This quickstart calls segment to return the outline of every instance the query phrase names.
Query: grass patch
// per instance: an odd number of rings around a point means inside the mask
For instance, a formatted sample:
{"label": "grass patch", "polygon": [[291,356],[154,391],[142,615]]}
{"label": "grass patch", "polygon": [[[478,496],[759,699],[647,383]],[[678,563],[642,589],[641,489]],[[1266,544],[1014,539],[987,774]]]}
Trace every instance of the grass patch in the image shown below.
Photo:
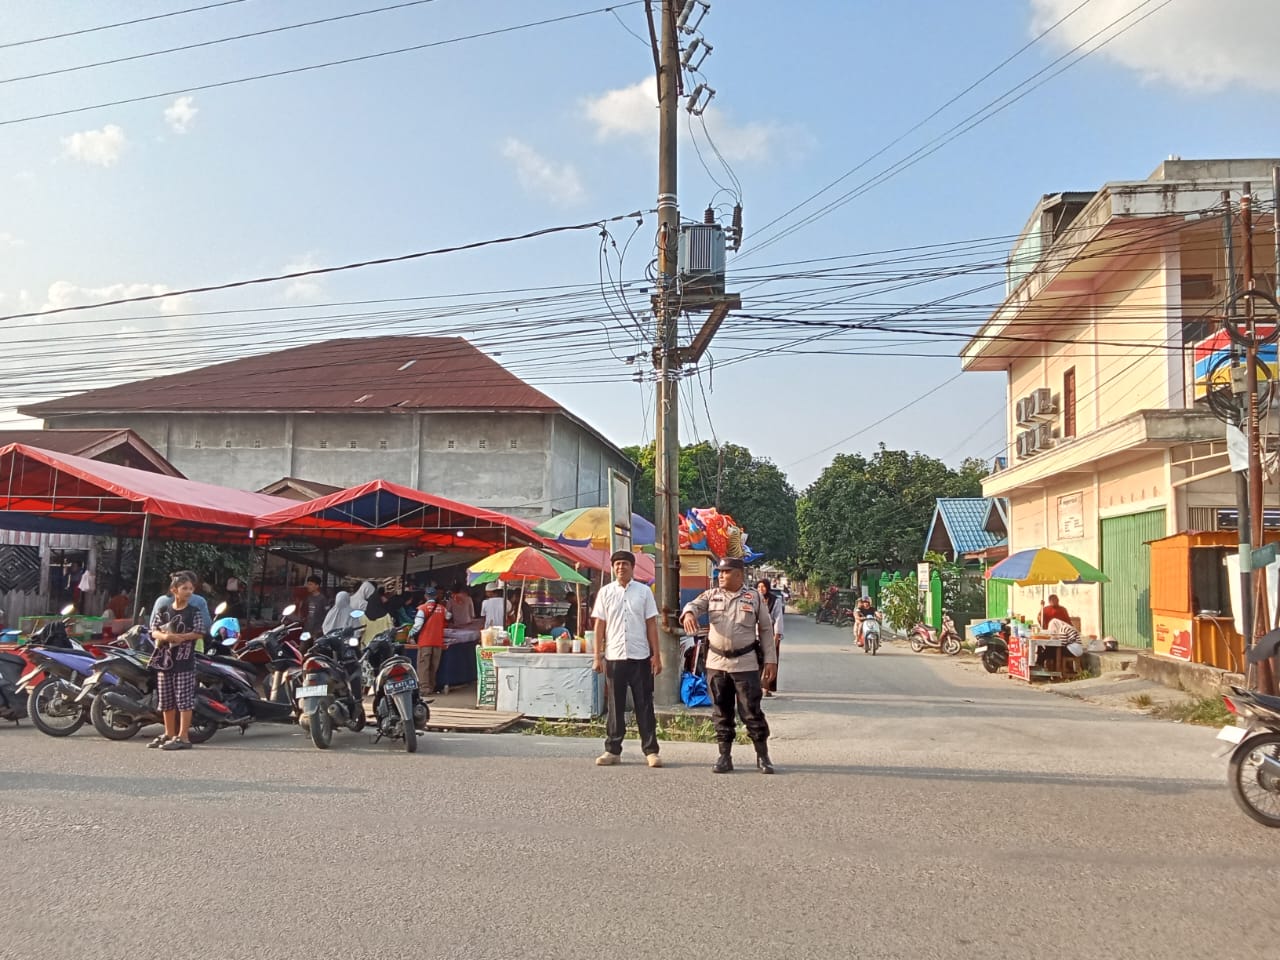
{"label": "grass patch", "polygon": [[813,614],[818,608],[818,602],[802,598],[794,597],[789,605],[799,614],[806,616]]}
{"label": "grass patch", "polygon": [[1154,702],[1150,694],[1146,693],[1142,693],[1128,698],[1130,703],[1137,707],[1145,709],[1151,707]]}
{"label": "grass patch", "polygon": [[1205,726],[1219,727],[1233,723],[1235,718],[1228,710],[1220,697],[1202,697],[1194,700],[1161,704],[1156,706],[1150,711],[1150,715],[1158,718]]}
{"label": "grass patch", "polygon": [[[659,741],[674,741],[714,743],[716,739],[714,725],[710,717],[678,710],[675,714],[659,715],[657,719],[657,737]],[[521,731],[527,735],[596,738],[603,739],[606,733],[604,720],[596,718],[589,720],[562,720],[539,718],[527,723]],[[741,745],[750,742],[744,727],[739,722],[735,741]],[[639,740],[639,734],[634,724],[629,724],[624,736],[625,740]]]}

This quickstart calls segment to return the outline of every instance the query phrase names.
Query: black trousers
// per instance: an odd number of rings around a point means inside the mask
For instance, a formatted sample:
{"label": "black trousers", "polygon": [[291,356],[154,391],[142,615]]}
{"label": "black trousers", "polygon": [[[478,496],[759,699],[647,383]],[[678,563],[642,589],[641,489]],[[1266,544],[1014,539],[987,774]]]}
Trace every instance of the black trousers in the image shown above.
{"label": "black trousers", "polygon": [[628,689],[630,690],[643,752],[647,755],[659,753],[654,706],[654,681],[650,659],[629,659],[625,660],[606,660],[607,695],[606,753],[621,754],[625,730],[625,719]]}
{"label": "black trousers", "polygon": [[713,704],[713,715],[717,742],[722,745],[732,745],[735,735],[735,708],[741,717],[749,736],[759,751],[765,750],[770,731],[761,706],[762,688],[759,671],[729,673],[725,671],[708,669],[706,673],[709,691]]}

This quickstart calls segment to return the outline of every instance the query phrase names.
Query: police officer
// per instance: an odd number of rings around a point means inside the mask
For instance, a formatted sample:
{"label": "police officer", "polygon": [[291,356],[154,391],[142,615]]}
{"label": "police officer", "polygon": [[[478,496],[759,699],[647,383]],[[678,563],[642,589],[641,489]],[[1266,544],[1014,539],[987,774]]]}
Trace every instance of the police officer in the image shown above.
{"label": "police officer", "polygon": [[709,692],[712,700],[719,757],[713,769],[714,773],[727,773],[733,770],[731,754],[735,733],[735,705],[741,714],[748,733],[755,746],[757,768],[761,773],[772,774],[774,769],[767,751],[769,728],[761,707],[762,679],[773,681],[777,672],[777,655],[770,613],[756,590],[744,588],[745,565],[739,558],[722,558],[718,565],[719,585],[703,593],[683,608],[681,622],[686,634],[696,634],[698,617],[708,615],[710,626],[706,672]]}

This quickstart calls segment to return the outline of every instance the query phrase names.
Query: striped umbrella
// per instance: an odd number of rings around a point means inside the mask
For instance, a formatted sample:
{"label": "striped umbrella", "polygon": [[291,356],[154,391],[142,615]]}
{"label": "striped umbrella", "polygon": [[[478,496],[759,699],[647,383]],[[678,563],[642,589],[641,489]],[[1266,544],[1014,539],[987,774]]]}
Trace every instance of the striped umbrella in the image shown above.
{"label": "striped umbrella", "polygon": [[[609,549],[612,543],[609,511],[608,507],[593,507],[573,510],[557,515],[534,528],[541,536],[577,546],[599,549]],[[633,513],[631,517],[632,543],[637,546],[654,544],[656,537],[656,530],[653,524],[640,515]]]}
{"label": "striped umbrella", "polygon": [[471,585],[494,582],[523,582],[533,580],[563,581],[581,585],[591,582],[567,565],[549,554],[531,547],[519,547],[498,552],[475,563],[467,571],[467,583]]}
{"label": "striped umbrella", "polygon": [[1102,572],[1085,561],[1070,554],[1046,548],[1036,548],[1015,553],[989,569],[985,576],[989,579],[1012,580],[1020,586],[1109,582],[1109,578]]}

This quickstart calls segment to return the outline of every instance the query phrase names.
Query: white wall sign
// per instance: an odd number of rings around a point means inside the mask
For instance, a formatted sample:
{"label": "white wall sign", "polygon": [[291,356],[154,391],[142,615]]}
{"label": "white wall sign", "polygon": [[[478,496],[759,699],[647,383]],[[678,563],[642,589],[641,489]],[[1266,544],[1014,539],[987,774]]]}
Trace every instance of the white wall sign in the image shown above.
{"label": "white wall sign", "polygon": [[1085,536],[1082,493],[1075,493],[1057,498],[1057,535],[1059,540],[1081,539]]}

